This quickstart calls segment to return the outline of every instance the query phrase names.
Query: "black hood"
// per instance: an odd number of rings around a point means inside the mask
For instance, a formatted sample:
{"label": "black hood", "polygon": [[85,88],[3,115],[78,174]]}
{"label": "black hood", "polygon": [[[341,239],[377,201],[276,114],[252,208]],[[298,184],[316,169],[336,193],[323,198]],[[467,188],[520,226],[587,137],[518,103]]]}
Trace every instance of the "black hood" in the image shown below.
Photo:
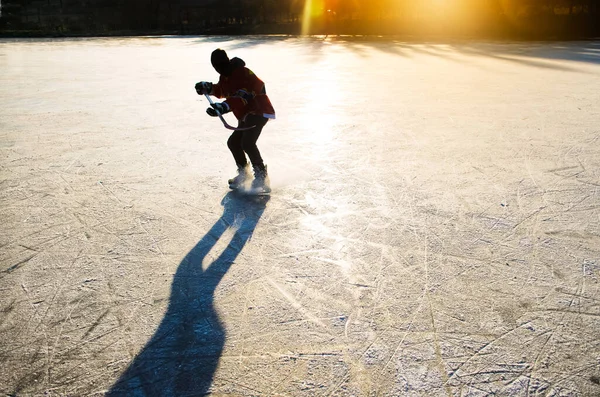
{"label": "black hood", "polygon": [[220,75],[230,76],[234,69],[245,66],[245,62],[239,58],[235,57],[230,60],[227,54],[223,49],[217,49],[212,52],[211,57],[211,64]]}
{"label": "black hood", "polygon": [[233,57],[230,62],[232,69],[232,70],[236,69],[240,67],[244,67],[246,65],[244,61],[241,59],[237,57]]}

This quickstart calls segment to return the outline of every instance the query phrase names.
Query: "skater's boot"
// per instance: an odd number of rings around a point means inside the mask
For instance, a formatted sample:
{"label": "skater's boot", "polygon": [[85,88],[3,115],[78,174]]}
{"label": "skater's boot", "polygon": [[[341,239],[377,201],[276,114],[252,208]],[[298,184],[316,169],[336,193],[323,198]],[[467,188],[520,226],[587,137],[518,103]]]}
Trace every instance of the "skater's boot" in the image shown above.
{"label": "skater's boot", "polygon": [[267,193],[271,191],[270,186],[266,164],[261,166],[253,166],[254,174],[254,179],[252,183],[252,190],[257,191],[267,192]]}
{"label": "skater's boot", "polygon": [[233,190],[241,188],[249,177],[250,176],[249,167],[246,163],[246,165],[239,165],[238,163],[238,171],[237,169],[238,174],[235,177],[228,180],[229,185],[230,189],[234,189]]}

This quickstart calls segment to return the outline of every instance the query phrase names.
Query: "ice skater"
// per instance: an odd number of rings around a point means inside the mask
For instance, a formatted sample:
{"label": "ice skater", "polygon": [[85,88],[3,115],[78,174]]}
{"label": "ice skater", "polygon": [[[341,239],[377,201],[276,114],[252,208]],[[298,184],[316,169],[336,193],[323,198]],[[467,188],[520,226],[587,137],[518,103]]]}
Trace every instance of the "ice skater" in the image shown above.
{"label": "ice skater", "polygon": [[211,107],[206,110],[209,115],[215,117],[232,111],[238,121],[238,126],[228,139],[227,144],[234,158],[237,168],[237,175],[233,178],[228,180],[229,186],[232,190],[245,189],[245,185],[250,176],[247,154],[254,171],[254,179],[251,185],[251,192],[268,193],[270,190],[267,167],[264,163],[257,145],[257,141],[268,120],[275,118],[275,111],[267,95],[264,82],[260,79],[249,69],[245,67],[245,63],[242,59],[235,57],[230,60],[225,50],[217,49],[211,53],[211,64],[219,74],[219,82],[214,84],[206,81],[198,82],[195,86],[196,92],[200,95],[212,95],[218,98],[225,98],[225,101],[218,103],[211,103]]}

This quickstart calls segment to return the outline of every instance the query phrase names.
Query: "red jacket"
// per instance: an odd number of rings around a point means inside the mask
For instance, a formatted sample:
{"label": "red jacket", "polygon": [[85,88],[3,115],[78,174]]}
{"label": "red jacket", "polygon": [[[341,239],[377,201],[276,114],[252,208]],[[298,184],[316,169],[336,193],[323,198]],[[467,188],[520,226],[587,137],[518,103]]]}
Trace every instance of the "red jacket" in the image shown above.
{"label": "red jacket", "polygon": [[233,70],[229,76],[221,75],[218,83],[213,85],[211,94],[219,98],[226,98],[226,102],[238,120],[242,120],[249,114],[254,114],[273,119],[275,118],[275,111],[266,93],[264,82],[257,77],[252,71],[245,67],[245,62],[238,58],[232,58],[231,63]]}

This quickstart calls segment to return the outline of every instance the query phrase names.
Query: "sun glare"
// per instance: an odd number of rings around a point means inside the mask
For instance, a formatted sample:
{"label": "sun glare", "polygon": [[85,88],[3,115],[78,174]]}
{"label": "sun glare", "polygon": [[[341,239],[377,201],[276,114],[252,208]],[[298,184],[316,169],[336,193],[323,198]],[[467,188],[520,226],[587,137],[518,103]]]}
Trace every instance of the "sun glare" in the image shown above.
{"label": "sun glare", "polygon": [[306,35],[311,33],[311,22],[312,20],[321,16],[324,4],[323,5],[323,0],[305,0],[302,22],[302,34]]}
{"label": "sun glare", "polygon": [[[417,1],[373,0],[371,2],[355,0],[304,0],[302,16],[302,35],[321,34],[335,34],[340,31],[381,32],[396,32],[403,29],[419,32],[429,31],[436,32],[461,30],[481,22],[482,10],[488,10],[492,8],[477,0],[421,0]],[[518,0],[497,0],[501,1],[520,1]]]}
{"label": "sun glare", "polygon": [[310,17],[312,6],[312,0],[305,0],[305,1],[302,20],[302,34],[305,35],[309,34],[310,30]]}

